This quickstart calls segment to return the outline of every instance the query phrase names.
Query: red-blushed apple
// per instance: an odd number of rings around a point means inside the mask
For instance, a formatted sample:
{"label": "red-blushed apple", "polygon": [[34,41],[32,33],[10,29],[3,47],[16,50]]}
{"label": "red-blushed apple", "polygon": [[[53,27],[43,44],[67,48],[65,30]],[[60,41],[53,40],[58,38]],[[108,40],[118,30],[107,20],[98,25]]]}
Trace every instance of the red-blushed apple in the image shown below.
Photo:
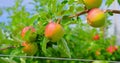
{"label": "red-blushed apple", "polygon": [[26,33],[30,30],[31,34],[32,33],[37,31],[31,26],[26,26],[28,27],[23,28],[21,34],[22,38],[24,38]]}
{"label": "red-blushed apple", "polygon": [[83,0],[84,3],[87,9],[98,8],[101,6],[102,2],[102,0]]}
{"label": "red-blushed apple", "polygon": [[104,11],[103,11],[98,8],[93,8],[95,9],[91,9],[88,13],[87,18],[87,22],[90,26],[95,27],[100,27],[104,26],[105,22],[105,15]]}
{"label": "red-blushed apple", "polygon": [[99,40],[100,38],[98,34],[97,33],[94,37],[93,35],[93,40]]}
{"label": "red-blushed apple", "polygon": [[64,33],[64,31],[63,27],[59,24],[54,22],[50,22],[46,27],[45,30],[45,34],[44,32],[45,36],[46,37],[52,41],[53,42],[55,42],[59,40],[63,37]]}
{"label": "red-blushed apple", "polygon": [[27,42],[22,42],[21,46],[22,45],[23,46],[27,46]]}
{"label": "red-blushed apple", "polygon": [[113,53],[117,50],[118,50],[118,46],[110,46],[105,50],[108,52],[112,54]]}
{"label": "red-blushed apple", "polygon": [[24,27],[21,32],[21,35],[22,39],[28,42],[34,42],[35,41],[37,36],[35,28],[31,26],[26,26],[28,27]]}
{"label": "red-blushed apple", "polygon": [[36,43],[27,43],[25,42],[23,46],[24,46],[23,51],[25,53],[28,55],[35,55],[38,50],[38,47]]}

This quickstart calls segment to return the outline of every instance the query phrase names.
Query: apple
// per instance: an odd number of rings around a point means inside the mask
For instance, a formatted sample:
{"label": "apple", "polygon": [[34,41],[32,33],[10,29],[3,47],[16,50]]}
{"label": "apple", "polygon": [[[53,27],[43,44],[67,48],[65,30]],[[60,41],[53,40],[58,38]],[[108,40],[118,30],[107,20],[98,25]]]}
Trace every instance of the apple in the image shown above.
{"label": "apple", "polygon": [[28,27],[24,27],[21,32],[21,36],[23,40],[30,42],[34,42],[36,40],[36,36],[37,36],[35,28],[31,26],[26,26]]}
{"label": "apple", "polygon": [[87,9],[98,8],[101,6],[102,2],[102,0],[83,0],[84,3]]}
{"label": "apple", "polygon": [[38,50],[38,47],[36,43],[24,43],[23,47],[24,45],[23,50],[23,52],[27,54],[28,55],[35,55]]}
{"label": "apple", "polygon": [[93,8],[95,9],[91,9],[88,13],[87,18],[87,22],[90,26],[95,27],[100,27],[104,26],[105,22],[105,15],[104,11],[103,11],[98,8]]}
{"label": "apple", "polygon": [[46,37],[52,41],[53,42],[55,42],[59,40],[63,37],[64,33],[64,31],[63,27],[59,24],[54,22],[50,22],[46,27],[45,30],[45,34],[44,32],[45,36]]}
{"label": "apple", "polygon": [[25,26],[22,30],[21,34],[22,38],[24,38],[26,33],[29,31],[32,33],[36,31],[35,30],[32,26],[27,26],[26,28]]}
{"label": "apple", "polygon": [[108,52],[112,54],[113,53],[118,50],[118,46],[110,46],[105,50]]}
{"label": "apple", "polygon": [[93,38],[93,40],[99,40],[100,38],[98,34],[96,34]]}
{"label": "apple", "polygon": [[102,53],[99,51],[97,51],[95,52],[96,56],[98,56]]}
{"label": "apple", "polygon": [[23,46],[27,46],[27,42],[22,42],[21,46],[22,45]]}

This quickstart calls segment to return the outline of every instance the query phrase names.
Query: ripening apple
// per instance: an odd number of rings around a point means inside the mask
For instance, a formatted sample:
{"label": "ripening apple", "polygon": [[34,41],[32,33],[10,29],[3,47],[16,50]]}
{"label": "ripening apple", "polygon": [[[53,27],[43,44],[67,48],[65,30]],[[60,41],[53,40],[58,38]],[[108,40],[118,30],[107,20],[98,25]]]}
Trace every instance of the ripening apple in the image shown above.
{"label": "ripening apple", "polygon": [[84,4],[85,4],[87,9],[98,8],[101,6],[102,2],[102,0],[83,0]]}
{"label": "ripening apple", "polygon": [[64,33],[64,29],[63,28],[60,24],[53,22],[51,22],[46,26],[45,31],[45,37],[46,37],[52,41],[53,42],[55,42],[59,40],[63,37]]}
{"label": "ripening apple", "polygon": [[88,12],[87,19],[88,24],[92,26],[93,27],[102,27],[105,23],[105,15],[104,11],[103,11],[98,8],[93,8],[95,9],[92,9]]}
{"label": "ripening apple", "polygon": [[25,45],[22,46],[24,46],[23,51],[25,53],[28,55],[35,55],[38,50],[38,47],[36,43],[30,43],[24,42]]}
{"label": "ripening apple", "polygon": [[35,28],[31,26],[26,26],[28,27],[24,27],[21,32],[21,36],[25,41],[34,42],[36,40],[36,36],[37,36]]}
{"label": "ripening apple", "polygon": [[32,33],[36,32],[35,31],[35,29],[31,26],[26,26],[28,27],[24,27],[21,32],[22,39],[23,38],[24,38],[27,32],[30,31]]}
{"label": "ripening apple", "polygon": [[100,38],[100,37],[97,33],[94,37],[93,35],[93,40],[99,40]]}
{"label": "ripening apple", "polygon": [[105,50],[108,52],[112,54],[113,53],[118,50],[118,46],[110,46]]}

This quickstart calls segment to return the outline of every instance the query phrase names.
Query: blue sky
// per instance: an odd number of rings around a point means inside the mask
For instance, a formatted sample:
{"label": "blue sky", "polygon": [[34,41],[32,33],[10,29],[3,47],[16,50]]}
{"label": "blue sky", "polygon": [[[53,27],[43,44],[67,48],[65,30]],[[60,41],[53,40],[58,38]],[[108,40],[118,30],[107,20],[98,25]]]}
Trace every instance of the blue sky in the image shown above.
{"label": "blue sky", "polygon": [[0,0],[0,10],[1,8],[3,12],[3,14],[4,15],[0,16],[0,22],[6,21],[7,20],[6,17],[8,14],[2,9],[4,8],[9,7],[14,5],[13,1],[14,3],[14,0]]}
{"label": "blue sky", "polygon": [[[0,10],[1,8],[3,12],[3,14],[4,15],[0,16],[0,22],[5,22],[6,24],[8,20],[9,22],[9,19],[7,17],[8,15],[6,11],[4,10],[3,9],[5,8],[14,6],[15,2],[15,0],[0,0]],[[30,12],[31,7],[32,8],[34,7],[28,3],[33,1],[31,0],[23,0],[22,6],[23,5],[25,5],[28,12],[29,10]]]}

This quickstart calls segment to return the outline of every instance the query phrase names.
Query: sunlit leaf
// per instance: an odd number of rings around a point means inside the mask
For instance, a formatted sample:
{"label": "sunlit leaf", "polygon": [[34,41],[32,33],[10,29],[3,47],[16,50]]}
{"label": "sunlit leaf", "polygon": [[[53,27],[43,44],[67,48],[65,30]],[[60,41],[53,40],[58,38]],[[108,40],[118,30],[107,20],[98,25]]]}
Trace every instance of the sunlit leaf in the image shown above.
{"label": "sunlit leaf", "polygon": [[63,56],[63,57],[67,57],[71,58],[71,55],[70,50],[65,39],[63,38],[59,41],[58,42],[58,46],[59,50]]}
{"label": "sunlit leaf", "polygon": [[105,3],[108,8],[114,1],[115,0],[113,0],[106,0],[106,3]]}

